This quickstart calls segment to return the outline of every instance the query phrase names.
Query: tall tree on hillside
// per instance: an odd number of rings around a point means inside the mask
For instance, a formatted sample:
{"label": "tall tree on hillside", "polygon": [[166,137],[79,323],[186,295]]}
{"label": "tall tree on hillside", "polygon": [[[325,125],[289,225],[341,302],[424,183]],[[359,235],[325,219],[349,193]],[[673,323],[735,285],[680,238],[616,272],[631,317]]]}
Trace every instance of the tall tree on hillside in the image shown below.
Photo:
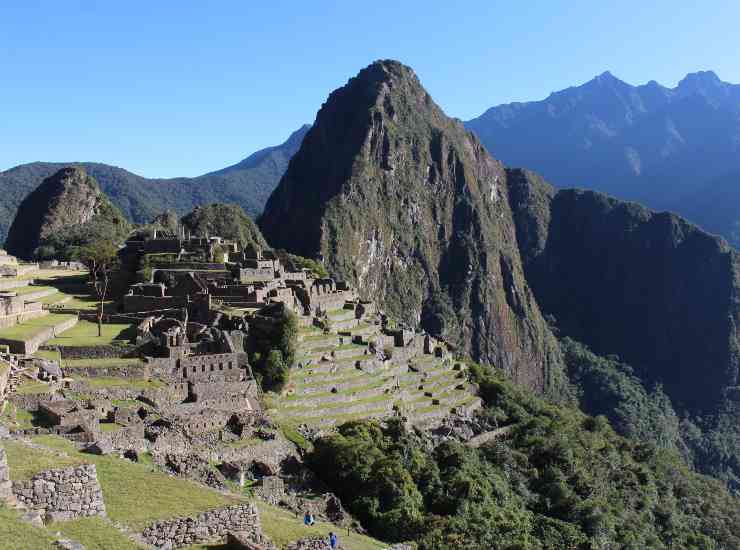
{"label": "tall tree on hillside", "polygon": [[108,239],[99,239],[83,247],[80,251],[80,259],[89,270],[95,290],[99,302],[97,315],[98,327],[98,337],[102,336],[102,321],[104,304],[108,291],[111,273],[116,268],[118,261],[116,244],[112,241]]}

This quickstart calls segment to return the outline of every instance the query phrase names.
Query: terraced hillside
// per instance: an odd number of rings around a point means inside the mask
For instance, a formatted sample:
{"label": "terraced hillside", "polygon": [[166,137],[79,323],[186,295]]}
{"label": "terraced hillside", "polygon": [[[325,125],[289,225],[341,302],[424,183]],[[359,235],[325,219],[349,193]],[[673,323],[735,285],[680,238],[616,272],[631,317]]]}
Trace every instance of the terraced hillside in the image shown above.
{"label": "terraced hillside", "polygon": [[273,414],[279,421],[306,425],[313,428],[328,428],[350,420],[387,417],[395,415],[405,416],[413,425],[424,426],[439,420],[454,410],[472,410],[480,406],[480,401],[467,381],[464,364],[455,360],[443,345],[425,335],[392,329],[383,330],[380,318],[375,316],[357,318],[356,310],[349,302],[343,309],[330,310],[320,318],[303,318],[299,336],[299,349],[297,365],[292,371],[286,389],[273,402]]}
{"label": "terraced hillside", "polygon": [[[81,542],[87,550],[134,550],[146,548],[138,539],[138,535],[144,527],[154,521],[191,515],[253,501],[242,494],[217,491],[182,478],[170,476],[158,470],[144,454],[138,464],[114,455],[98,456],[79,451],[74,444],[54,436],[39,436],[27,441],[0,440],[0,446],[6,450],[11,480],[17,481],[47,470],[85,463],[94,464],[105,502],[107,513],[105,517],[90,517],[61,522],[42,527],[20,520],[24,510],[14,509],[17,505],[0,503],[0,550],[36,549],[57,548],[55,540],[64,539]],[[263,531],[281,548],[308,534],[325,534],[335,527],[319,522],[311,531],[291,514],[267,503],[259,502],[258,508]],[[344,534],[343,543],[346,550],[377,550],[386,546],[369,537],[353,533],[349,535]],[[225,547],[215,538],[214,543],[187,547],[191,550],[215,549]]]}

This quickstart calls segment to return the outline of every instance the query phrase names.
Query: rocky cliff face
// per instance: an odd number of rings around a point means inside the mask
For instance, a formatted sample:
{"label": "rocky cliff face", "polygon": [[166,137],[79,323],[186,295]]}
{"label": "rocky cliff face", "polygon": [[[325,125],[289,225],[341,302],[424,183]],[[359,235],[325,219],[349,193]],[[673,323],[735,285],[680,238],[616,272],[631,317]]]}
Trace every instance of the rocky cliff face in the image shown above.
{"label": "rocky cliff face", "polygon": [[[95,179],[88,175],[82,167],[65,167],[44,180],[40,186],[25,198],[19,207],[6,241],[6,248],[11,254],[28,259],[35,257],[40,246],[48,241],[58,239],[61,235],[79,231],[83,228],[100,229],[112,238],[119,228],[125,229],[128,225],[121,212],[113,206],[100,189]],[[78,236],[70,236],[72,241]],[[103,225],[113,226],[108,228]]]}
{"label": "rocky cliff face", "polygon": [[393,316],[447,338],[475,358],[506,368],[518,382],[538,390],[553,385],[559,377],[560,353],[524,278],[508,196],[506,171],[458,121],[448,118],[428,95],[411,69],[394,61],[380,61],[363,70],[345,86],[333,92],[321,110],[275,192],[269,199],[259,224],[271,245],[308,257],[323,256],[330,273],[355,285],[362,295],[375,299]]}
{"label": "rocky cliff face", "polygon": [[555,191],[532,173],[514,170],[509,172],[510,199],[516,220],[518,239],[527,278],[543,310],[555,316],[562,332],[584,342],[600,354],[617,354],[638,369],[643,380],[661,383],[679,408],[696,412],[714,409],[729,388],[737,385],[740,360],[740,255],[722,240],[706,233],[673,214],[654,212],[634,203],[622,202],[595,192],[571,190]]}

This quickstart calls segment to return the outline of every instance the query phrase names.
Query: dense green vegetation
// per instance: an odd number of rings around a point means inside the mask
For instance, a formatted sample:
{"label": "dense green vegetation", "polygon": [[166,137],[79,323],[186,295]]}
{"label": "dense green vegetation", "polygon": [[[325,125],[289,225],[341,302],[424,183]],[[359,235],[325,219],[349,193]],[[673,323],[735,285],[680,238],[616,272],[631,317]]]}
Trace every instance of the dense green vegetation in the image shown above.
{"label": "dense green vegetation", "polygon": [[266,249],[267,244],[256,225],[238,205],[232,204],[213,203],[205,206],[199,206],[182,218],[181,222],[184,227],[194,235],[205,236],[219,236],[239,242],[241,246],[256,245]]}
{"label": "dense green vegetation", "polygon": [[553,405],[513,385],[492,369],[474,366],[471,370],[486,402],[485,417],[492,426],[513,426],[507,438],[475,449],[456,442],[445,442],[430,452],[429,442],[421,435],[408,432],[396,421],[384,428],[373,422],[347,423],[336,434],[319,439],[307,460],[311,467],[336,492],[372,533],[387,540],[415,539],[422,550],[462,548],[511,549],[541,549],[670,548],[703,549],[737,548],[740,543],[740,505],[718,482],[690,472],[676,453],[649,443],[627,440],[614,432],[605,416],[589,417],[575,409]]}
{"label": "dense green vegetation", "polygon": [[275,251],[283,264],[296,270],[305,269],[309,270],[317,277],[322,278],[326,278],[330,276],[324,264],[317,260],[289,253],[283,250]]}
{"label": "dense green vegetation", "polygon": [[269,335],[258,335],[252,330],[248,336],[247,347],[255,375],[260,382],[263,389],[279,392],[288,380],[290,367],[294,364],[298,347],[298,321],[294,313],[280,304],[276,304],[273,308],[275,323],[273,329]]}
{"label": "dense green vegetation", "polygon": [[623,435],[641,441],[654,443],[658,447],[677,450],[680,446],[679,421],[670,400],[658,385],[651,391],[646,390],[638,377],[634,375],[632,368],[615,357],[601,357],[594,354],[585,346],[569,338],[566,338],[561,342],[570,380],[577,386],[580,405],[585,412],[592,415],[605,415],[616,430]]}
{"label": "dense green vegetation", "polygon": [[740,426],[737,421],[740,416],[740,408],[731,390],[713,413],[702,415],[690,415],[685,411],[679,416],[669,398],[658,384],[650,391],[629,366],[613,356],[603,357],[596,355],[585,346],[569,338],[564,338],[561,343],[570,379],[578,389],[579,402],[582,409],[591,415],[605,415],[618,432],[628,437],[680,452],[686,463],[697,470],[726,482],[733,493],[740,494]]}

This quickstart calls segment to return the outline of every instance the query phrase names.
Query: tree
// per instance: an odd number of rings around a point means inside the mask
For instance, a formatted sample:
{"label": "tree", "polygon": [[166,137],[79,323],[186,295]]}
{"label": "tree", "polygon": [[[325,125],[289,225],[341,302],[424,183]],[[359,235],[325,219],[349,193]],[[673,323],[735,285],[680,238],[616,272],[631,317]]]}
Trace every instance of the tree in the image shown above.
{"label": "tree", "polygon": [[117,247],[113,241],[108,239],[98,239],[82,247],[79,254],[80,260],[88,269],[99,301],[99,306],[97,314],[98,326],[98,337],[102,336],[102,323],[104,302],[108,292],[111,272],[116,268],[118,262],[117,251]]}

